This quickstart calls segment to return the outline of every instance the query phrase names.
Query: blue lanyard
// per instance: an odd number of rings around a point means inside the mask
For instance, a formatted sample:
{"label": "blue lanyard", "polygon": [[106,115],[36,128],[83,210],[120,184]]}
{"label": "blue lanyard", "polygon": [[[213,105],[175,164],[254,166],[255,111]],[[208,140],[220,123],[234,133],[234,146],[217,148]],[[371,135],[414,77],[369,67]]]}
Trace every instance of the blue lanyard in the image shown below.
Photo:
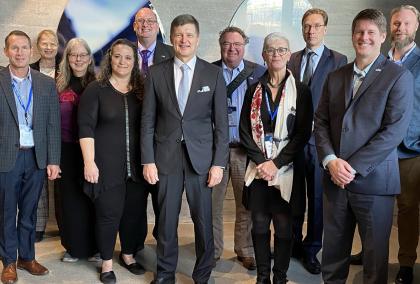
{"label": "blue lanyard", "polygon": [[272,113],[271,108],[269,103],[268,94],[267,96],[267,91],[265,91],[265,96],[267,108],[270,116],[271,121],[274,121],[278,112],[278,107],[280,106],[276,106],[275,110]]}
{"label": "blue lanyard", "polygon": [[28,112],[32,99],[33,93],[33,91],[32,84],[29,91],[29,95],[28,100],[26,106],[23,103],[21,95],[19,91],[16,87],[16,84],[14,80],[13,79],[12,84],[13,90],[17,97],[20,105],[24,111],[25,121],[26,119],[26,125],[28,125]]}

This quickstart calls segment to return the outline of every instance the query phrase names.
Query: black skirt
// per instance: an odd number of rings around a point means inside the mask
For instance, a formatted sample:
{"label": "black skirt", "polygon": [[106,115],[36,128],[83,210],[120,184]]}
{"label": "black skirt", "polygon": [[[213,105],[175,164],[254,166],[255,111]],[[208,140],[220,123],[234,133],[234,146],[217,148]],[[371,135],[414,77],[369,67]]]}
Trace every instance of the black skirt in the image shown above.
{"label": "black skirt", "polygon": [[290,204],[281,197],[280,190],[272,186],[268,186],[268,182],[264,180],[260,179],[254,179],[248,187],[244,185],[243,198],[242,202],[246,209],[252,212],[257,212],[279,214],[279,213],[290,214],[291,210]]}

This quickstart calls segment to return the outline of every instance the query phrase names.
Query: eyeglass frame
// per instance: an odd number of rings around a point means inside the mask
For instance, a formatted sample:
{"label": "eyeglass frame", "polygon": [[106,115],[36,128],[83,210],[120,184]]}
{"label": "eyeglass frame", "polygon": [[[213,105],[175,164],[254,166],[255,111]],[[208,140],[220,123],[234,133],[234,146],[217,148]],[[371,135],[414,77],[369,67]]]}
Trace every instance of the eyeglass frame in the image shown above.
{"label": "eyeglass frame", "polygon": [[243,47],[247,44],[246,43],[236,42],[228,42],[226,41],[221,43],[222,48],[227,49],[231,47],[232,45],[234,48],[238,48]]}
{"label": "eyeglass frame", "polygon": [[272,56],[274,56],[276,53],[280,55],[280,56],[284,56],[285,55],[289,52],[290,52],[290,49],[285,47],[273,48],[269,47],[271,48],[264,49],[264,51],[267,55]]}
{"label": "eyeglass frame", "polygon": [[147,19],[139,18],[135,20],[136,23],[141,25],[145,24],[149,25],[156,24],[157,22],[157,20],[153,19],[149,19],[151,18]]}
{"label": "eyeglass frame", "polygon": [[88,53],[83,53],[79,54],[69,53],[68,56],[69,59],[77,60],[79,58],[82,60],[84,60],[90,57],[90,54]]}
{"label": "eyeglass frame", "polygon": [[303,28],[302,26],[304,32],[307,32],[311,30],[312,29],[314,29],[316,31],[320,31],[321,29],[321,27],[325,27],[327,25],[323,24],[317,24],[313,25],[305,24],[304,26],[303,24]]}

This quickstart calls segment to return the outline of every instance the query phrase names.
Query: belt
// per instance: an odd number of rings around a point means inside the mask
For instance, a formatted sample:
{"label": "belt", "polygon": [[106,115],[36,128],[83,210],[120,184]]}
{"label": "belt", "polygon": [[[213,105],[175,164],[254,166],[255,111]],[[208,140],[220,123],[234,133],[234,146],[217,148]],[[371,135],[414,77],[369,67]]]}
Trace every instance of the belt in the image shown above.
{"label": "belt", "polygon": [[30,150],[34,148],[34,146],[21,146],[20,145],[19,150]]}

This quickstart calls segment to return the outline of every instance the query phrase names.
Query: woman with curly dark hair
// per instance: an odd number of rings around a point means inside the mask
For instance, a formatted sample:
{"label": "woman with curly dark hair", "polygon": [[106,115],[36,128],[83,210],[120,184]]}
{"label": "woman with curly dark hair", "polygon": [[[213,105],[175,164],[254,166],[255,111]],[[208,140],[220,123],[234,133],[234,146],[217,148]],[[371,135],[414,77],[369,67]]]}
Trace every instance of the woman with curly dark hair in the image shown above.
{"label": "woman with curly dark hair", "polygon": [[103,59],[98,79],[87,87],[80,101],[78,117],[80,143],[84,161],[85,193],[89,195],[94,203],[96,218],[95,230],[98,249],[103,260],[100,280],[104,283],[116,283],[116,278],[112,268],[112,258],[117,234],[120,230],[121,249],[120,264],[134,274],[144,274],[144,268],[134,260],[134,256],[141,244],[138,231],[145,228],[139,228],[140,220],[146,212],[143,195],[146,185],[142,177],[140,161],[139,140],[141,105],[143,90],[142,80],[138,67],[138,58],[136,46],[126,39],[118,39],[110,47]]}

